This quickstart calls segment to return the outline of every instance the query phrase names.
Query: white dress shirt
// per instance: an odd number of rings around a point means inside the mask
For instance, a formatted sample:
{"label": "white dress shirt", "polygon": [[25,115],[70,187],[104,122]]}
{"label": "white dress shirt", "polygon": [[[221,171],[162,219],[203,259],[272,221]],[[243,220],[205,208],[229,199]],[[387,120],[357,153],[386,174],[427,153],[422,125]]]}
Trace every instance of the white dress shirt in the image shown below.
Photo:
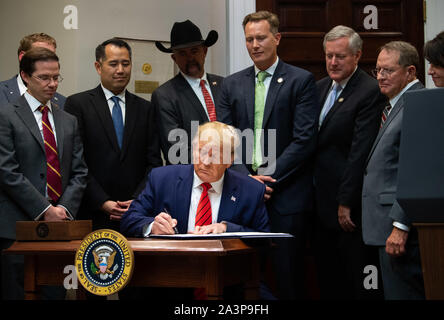
{"label": "white dress shirt", "polygon": [[[38,126],[43,140],[44,138],[43,131],[42,116],[42,112],[38,110],[42,103],[40,102],[30,94],[26,91],[24,94],[24,96],[29,105]],[[45,104],[49,107],[48,117],[54,136],[57,146],[57,140],[56,129],[53,116],[51,102],[49,101]],[[48,205],[35,219],[36,221],[39,220],[44,213],[51,205]],[[64,208],[67,213],[68,218],[72,220],[73,218],[67,208],[61,205],[57,205]],[[45,190],[45,197],[48,198],[47,187]]]}
{"label": "white dress shirt", "polygon": [[123,90],[120,94],[116,95],[112,93],[111,91],[107,89],[101,84],[102,89],[104,93],[109,107],[110,113],[112,116],[112,111],[114,106],[114,102],[111,98],[114,96],[117,96],[119,99],[119,104],[121,108],[122,112],[123,124],[125,124],[126,101],[125,98],[125,90]]}
{"label": "white dress shirt", "polygon": [[194,78],[187,75],[180,71],[180,72],[185,79],[188,83],[198,98],[209,120],[209,117],[205,101],[200,84],[200,81],[203,80],[205,81],[205,87],[209,93],[214,104],[215,104],[214,99],[212,95],[211,89],[208,82],[207,75],[204,71],[202,78]]}
{"label": "white dress shirt", "polygon": [[[195,221],[197,210],[198,205],[203,189],[201,185],[203,182],[197,175],[194,171],[193,176],[193,181],[189,212],[187,232],[193,232],[195,228]],[[212,224],[217,223],[218,216],[223,188],[224,174],[219,180],[211,183],[212,188],[208,190],[208,194],[212,212]],[[154,222],[150,223],[152,224],[147,225],[144,229],[143,233],[145,237],[149,236],[151,232],[152,226]]]}
{"label": "white dress shirt", "polygon": [[[271,81],[272,78],[277,67],[279,60],[278,56],[275,61],[268,69],[264,70],[271,76],[266,77],[263,82],[265,87],[265,102],[267,96]],[[261,70],[256,67],[256,65],[254,65],[255,73],[255,82],[256,84],[258,80],[257,75]]]}

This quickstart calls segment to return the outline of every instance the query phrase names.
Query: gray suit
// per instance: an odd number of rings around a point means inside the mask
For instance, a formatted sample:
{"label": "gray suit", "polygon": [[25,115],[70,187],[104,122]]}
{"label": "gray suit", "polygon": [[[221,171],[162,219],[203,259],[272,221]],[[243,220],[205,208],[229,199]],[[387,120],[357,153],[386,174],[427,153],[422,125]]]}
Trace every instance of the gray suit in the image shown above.
{"label": "gray suit", "polygon": [[[17,101],[20,96],[20,92],[17,81],[17,75],[16,75],[10,79],[0,82],[0,106]],[[66,98],[62,95],[57,92],[51,100],[51,104],[52,103],[58,104],[59,108],[63,109]]]}
{"label": "gray suit", "polygon": [[[411,228],[406,246],[406,254],[398,258],[389,257],[385,252],[386,241],[393,229],[394,221],[410,226],[411,222],[402,209],[396,199],[399,151],[404,100],[402,95],[391,111],[386,121],[380,130],[369,153],[364,174],[362,201],[362,221],[363,239],[366,244],[380,247],[380,260],[383,276],[385,298],[404,299],[419,297],[414,293],[409,294],[408,290],[421,291],[420,284],[422,280],[416,230]],[[387,266],[396,267],[393,277],[403,273],[402,278],[408,279],[417,278],[413,287],[398,285],[398,279],[387,278],[384,274]],[[406,91],[425,88],[419,81]],[[385,290],[387,285],[390,290]]]}
{"label": "gray suit", "polygon": [[[0,109],[0,238],[15,239],[15,222],[22,220],[33,220],[50,204],[45,196],[46,188],[46,158],[43,140],[39,128],[32,112],[24,96],[14,103],[7,104]],[[62,195],[58,203],[68,209],[74,217],[77,213],[84,190],[86,186],[87,168],[83,160],[83,149],[76,118],[59,109],[56,104],[52,104],[53,115],[54,119],[62,180]]]}

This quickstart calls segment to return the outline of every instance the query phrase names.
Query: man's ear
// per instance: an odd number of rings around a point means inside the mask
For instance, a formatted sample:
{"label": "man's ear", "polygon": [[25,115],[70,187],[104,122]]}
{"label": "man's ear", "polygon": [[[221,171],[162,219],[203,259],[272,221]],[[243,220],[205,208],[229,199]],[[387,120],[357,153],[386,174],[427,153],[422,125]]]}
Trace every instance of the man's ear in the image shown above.
{"label": "man's ear", "polygon": [[95,61],[94,64],[96,70],[99,75],[101,75],[101,63],[97,61]]}

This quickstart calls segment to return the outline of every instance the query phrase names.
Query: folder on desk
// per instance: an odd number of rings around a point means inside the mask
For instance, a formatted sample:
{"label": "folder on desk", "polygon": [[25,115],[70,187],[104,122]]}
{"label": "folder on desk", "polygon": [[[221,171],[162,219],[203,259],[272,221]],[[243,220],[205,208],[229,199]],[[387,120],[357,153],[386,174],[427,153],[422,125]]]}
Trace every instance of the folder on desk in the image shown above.
{"label": "folder on desk", "polygon": [[293,235],[286,233],[279,233],[257,232],[225,232],[227,233],[209,234],[185,234],[163,235],[150,235],[149,238],[154,238],[173,239],[177,240],[181,239],[186,240],[191,240],[214,239],[230,239],[237,238],[243,239],[266,238],[292,238]]}

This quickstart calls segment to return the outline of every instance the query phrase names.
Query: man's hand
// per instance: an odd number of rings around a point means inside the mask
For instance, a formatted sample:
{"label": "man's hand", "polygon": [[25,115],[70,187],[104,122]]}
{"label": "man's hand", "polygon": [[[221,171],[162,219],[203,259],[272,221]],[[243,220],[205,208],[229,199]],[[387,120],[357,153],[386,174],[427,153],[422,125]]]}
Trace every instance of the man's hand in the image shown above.
{"label": "man's hand", "polygon": [[[123,208],[118,204],[120,203],[118,202],[117,202],[109,200],[104,202],[101,209],[105,212],[110,215],[110,220],[121,220],[122,216],[127,212],[129,206]],[[127,203],[125,202],[120,202],[121,203]]]}
{"label": "man's hand", "polygon": [[212,224],[203,226],[196,226],[194,232],[192,233],[197,234],[203,234],[218,233],[222,233],[226,232],[227,227],[226,224],[222,223],[214,223],[216,224]]}
{"label": "man's hand", "polygon": [[351,219],[350,214],[351,216],[351,210],[348,206],[339,205],[338,210],[338,221],[342,229],[346,232],[352,232],[354,231],[356,227],[352,220]]}
{"label": "man's hand", "polygon": [[67,214],[65,209],[61,207],[56,207],[51,205],[44,213],[43,216],[43,220],[46,221],[54,221],[67,220],[68,218]]}
{"label": "man's hand", "polygon": [[117,204],[120,208],[125,209],[129,209],[130,206],[133,200],[130,200],[126,201],[117,201]]}
{"label": "man's hand", "polygon": [[162,212],[161,211],[154,219],[154,221],[151,230],[151,234],[159,234],[157,235],[164,234],[175,234],[175,232],[173,228],[177,226],[177,220],[172,218],[168,213]]}
{"label": "man's hand", "polygon": [[395,227],[393,227],[393,229],[389,237],[387,238],[386,243],[386,253],[391,256],[396,257],[403,255],[405,252],[405,245],[407,241],[408,236],[408,232]]}
{"label": "man's hand", "polygon": [[[275,182],[277,181],[270,176],[254,175],[256,176],[251,175],[250,177],[251,177],[260,182],[264,184],[266,183],[264,182]],[[272,194],[273,190],[272,188],[266,185],[265,184],[266,189],[264,195],[264,199],[265,201],[270,199]]]}

